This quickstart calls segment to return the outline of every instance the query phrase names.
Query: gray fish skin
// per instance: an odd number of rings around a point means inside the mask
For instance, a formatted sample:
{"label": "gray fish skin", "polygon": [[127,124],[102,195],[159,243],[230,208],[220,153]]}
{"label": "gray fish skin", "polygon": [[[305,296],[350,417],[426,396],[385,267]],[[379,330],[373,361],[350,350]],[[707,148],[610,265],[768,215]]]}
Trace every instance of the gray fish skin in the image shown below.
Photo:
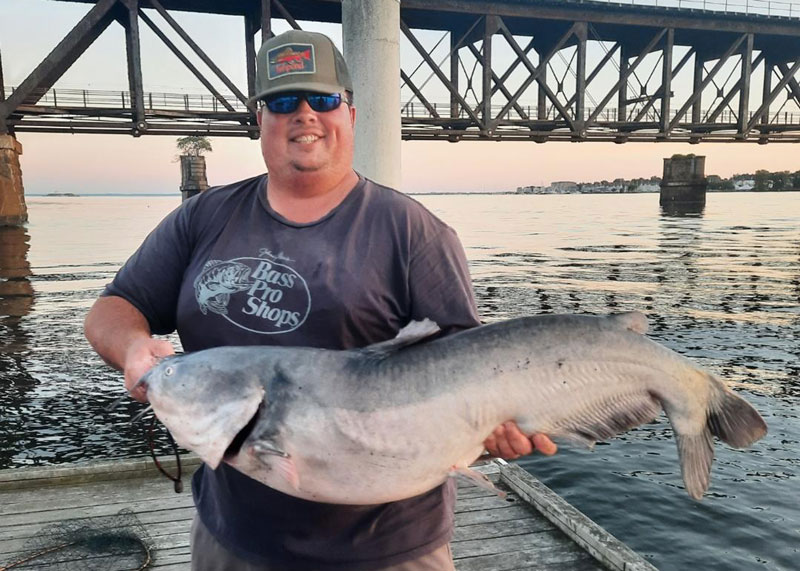
{"label": "gray fish skin", "polygon": [[415,331],[401,331],[398,339],[359,350],[339,351],[305,348],[255,347],[222,347],[167,359],[142,378],[155,413],[182,446],[194,451],[214,469],[223,460],[243,473],[285,493],[308,500],[346,504],[376,504],[412,497],[439,485],[457,469],[465,468],[481,454],[483,441],[502,421],[515,420],[525,434],[539,433],[587,446],[652,420],[664,409],[675,431],[685,488],[691,497],[699,500],[709,485],[714,436],[735,447],[746,447],[766,435],[766,425],[756,410],[714,376],[646,336],[647,321],[642,314],[636,312],[609,316],[551,315],[521,318],[487,325],[439,339],[406,346],[436,330],[434,326]]}

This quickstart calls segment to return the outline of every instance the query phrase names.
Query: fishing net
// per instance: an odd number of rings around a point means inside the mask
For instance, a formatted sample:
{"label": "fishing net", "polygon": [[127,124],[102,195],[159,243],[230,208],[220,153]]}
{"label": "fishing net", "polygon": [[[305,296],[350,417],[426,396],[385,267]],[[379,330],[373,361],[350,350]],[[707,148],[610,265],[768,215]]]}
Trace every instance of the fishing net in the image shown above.
{"label": "fishing net", "polygon": [[123,509],[115,515],[74,519],[46,526],[26,542],[22,552],[14,556],[4,565],[0,562],[0,571],[21,571],[34,569],[44,571],[137,571],[147,569],[153,562],[151,540],[144,527],[130,509]]}

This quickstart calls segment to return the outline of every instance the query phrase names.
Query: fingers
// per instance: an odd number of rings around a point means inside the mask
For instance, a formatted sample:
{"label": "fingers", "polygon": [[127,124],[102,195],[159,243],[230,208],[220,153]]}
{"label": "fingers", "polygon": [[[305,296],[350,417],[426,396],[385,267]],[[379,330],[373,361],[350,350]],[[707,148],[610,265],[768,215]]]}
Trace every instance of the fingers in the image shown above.
{"label": "fingers", "polygon": [[146,387],[142,385],[137,385],[140,378],[162,358],[174,354],[174,348],[167,340],[154,339],[147,337],[131,345],[126,355],[124,371],[125,387],[133,399],[142,402],[147,402]]}
{"label": "fingers", "polygon": [[505,459],[516,459],[522,456],[530,454],[535,450],[547,455],[552,455],[557,451],[557,447],[550,438],[543,434],[536,434],[529,438],[522,433],[514,421],[508,421],[497,427],[493,432],[484,442],[484,446],[490,455]]}
{"label": "fingers", "polygon": [[533,445],[529,439],[521,432],[514,422],[509,421],[497,427],[490,436],[484,443],[485,447],[490,454],[494,456],[506,459],[515,459],[521,456],[529,454],[533,451]]}
{"label": "fingers", "polygon": [[541,453],[549,456],[555,454],[557,451],[557,446],[550,438],[543,434],[534,434],[531,438],[534,448]]}

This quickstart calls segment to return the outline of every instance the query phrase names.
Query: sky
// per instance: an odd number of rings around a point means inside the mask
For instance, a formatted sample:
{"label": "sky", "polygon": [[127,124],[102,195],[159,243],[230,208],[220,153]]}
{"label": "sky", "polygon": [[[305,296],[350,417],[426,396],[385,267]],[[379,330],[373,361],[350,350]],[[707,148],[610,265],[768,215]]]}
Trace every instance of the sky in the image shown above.
{"label": "sky", "polygon": [[[706,173],[726,177],[759,169],[800,171],[800,149],[796,144],[629,143],[505,142],[480,141],[459,143],[410,141],[402,143],[402,183],[399,189],[407,192],[514,191],[518,186],[545,185],[557,180],[584,182],[606,179],[661,176],[664,158],[676,153],[706,155]],[[57,192],[90,193],[177,193],[180,182],[179,166],[176,161],[175,137],[163,136],[79,135],[19,133],[18,138],[24,149],[20,158],[26,194]],[[18,85],[86,13],[91,5],[49,0],[0,0],[0,50],[6,87]],[[56,89],[127,90],[123,28],[113,23],[55,85]],[[237,85],[245,92],[243,23],[240,18],[179,13],[172,14]],[[142,24],[143,77],[146,91],[199,94],[206,91],[167,48]],[[213,151],[207,157],[209,183],[216,186],[265,172],[258,142],[245,138],[212,138]],[[402,68],[408,72],[415,69],[420,59],[405,39],[401,44]],[[327,33],[341,46],[341,27],[301,22],[302,27]],[[499,70],[504,60],[511,62],[511,50],[498,39],[493,44],[493,56]],[[431,100],[446,101],[446,92],[432,80],[425,89]],[[614,74],[598,77],[594,98],[599,100]],[[417,33],[426,46],[433,47],[442,33]],[[602,44],[590,45],[589,65],[603,57]],[[413,78],[420,85],[431,73],[423,65]],[[446,40],[432,53],[437,61],[446,57]],[[676,93],[689,88],[687,79],[676,77]],[[521,69],[508,81],[511,85],[525,77]],[[283,21],[273,20],[276,31],[284,29]],[[570,53],[558,63],[565,70]],[[647,84],[646,71],[636,81]],[[403,90],[403,102],[410,96]],[[499,96],[495,103],[506,102]]]}

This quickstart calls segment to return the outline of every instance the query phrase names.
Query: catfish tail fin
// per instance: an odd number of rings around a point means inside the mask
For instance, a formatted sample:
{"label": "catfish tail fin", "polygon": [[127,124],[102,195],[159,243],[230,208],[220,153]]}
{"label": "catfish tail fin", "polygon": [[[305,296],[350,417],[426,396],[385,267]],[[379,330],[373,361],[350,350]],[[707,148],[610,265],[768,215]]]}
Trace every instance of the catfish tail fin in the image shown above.
{"label": "catfish tail fin", "polygon": [[707,420],[708,429],[725,443],[737,448],[743,448],[748,446],[765,436],[767,432],[766,423],[752,405],[720,383],[716,378],[712,384],[715,388],[717,393],[710,405]]}
{"label": "catfish tail fin", "polygon": [[699,500],[709,485],[709,476],[714,453],[712,435],[733,447],[742,448],[750,445],[764,436],[767,432],[766,424],[760,415],[749,403],[729,389],[720,381],[711,375],[707,375],[711,386],[711,394],[705,424],[699,434],[676,434],[677,443],[683,480],[687,491],[692,498]]}

